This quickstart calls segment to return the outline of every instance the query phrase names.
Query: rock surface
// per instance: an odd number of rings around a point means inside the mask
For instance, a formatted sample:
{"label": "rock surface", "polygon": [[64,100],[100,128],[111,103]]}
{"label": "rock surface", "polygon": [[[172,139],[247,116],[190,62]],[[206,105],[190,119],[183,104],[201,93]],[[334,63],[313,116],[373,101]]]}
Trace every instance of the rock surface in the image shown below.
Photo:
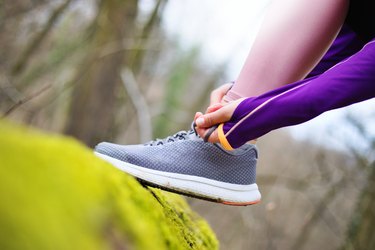
{"label": "rock surface", "polygon": [[214,234],[206,222],[191,210],[182,197],[156,189],[143,187],[132,177],[118,170],[93,155],[92,151],[73,139],[57,135],[51,135],[0,120],[0,249],[154,249],[218,249],[218,243]]}

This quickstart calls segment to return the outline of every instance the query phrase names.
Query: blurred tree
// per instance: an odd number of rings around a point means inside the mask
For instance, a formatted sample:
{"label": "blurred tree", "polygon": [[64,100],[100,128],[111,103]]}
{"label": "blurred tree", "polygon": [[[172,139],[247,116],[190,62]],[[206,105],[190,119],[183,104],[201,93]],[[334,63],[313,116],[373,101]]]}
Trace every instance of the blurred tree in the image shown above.
{"label": "blurred tree", "polygon": [[130,0],[126,1],[116,0],[102,0],[99,4],[97,17],[95,21],[95,30],[91,42],[91,50],[80,66],[75,77],[75,85],[73,90],[70,110],[66,127],[66,133],[71,134],[87,144],[91,146],[103,140],[112,138],[110,132],[113,125],[115,102],[115,95],[116,87],[120,80],[120,71],[123,65],[127,63],[127,52],[124,48],[124,42],[128,41],[133,34],[137,10],[137,0]]}
{"label": "blurred tree", "polygon": [[131,52],[129,56],[129,62],[130,68],[135,74],[139,74],[145,54],[148,51],[144,48],[144,44],[146,44],[150,38],[152,32],[154,28],[160,24],[161,18],[161,14],[163,11],[167,0],[158,0],[149,17],[139,33],[140,33],[137,44]]}
{"label": "blurred tree", "polygon": [[11,70],[12,75],[16,75],[20,74],[27,64],[27,63],[32,55],[38,48],[41,43],[47,36],[50,31],[57,20],[63,13],[67,8],[72,1],[73,0],[65,0],[62,4],[55,9],[51,15],[43,28],[40,32],[36,33],[32,39],[27,45],[13,66]]}
{"label": "blurred tree", "polygon": [[344,249],[348,250],[375,249],[375,184],[375,162],[371,166],[370,174],[369,175],[367,184],[364,189],[362,193],[357,207],[354,214],[351,226],[349,230],[348,237],[347,241],[344,247]]}
{"label": "blurred tree", "polygon": [[375,137],[371,135],[363,122],[357,117],[353,116],[349,116],[348,119],[350,123],[357,131],[364,141],[367,142],[368,148],[367,152],[362,149],[359,149],[352,147],[351,150],[356,159],[357,165],[360,169],[364,169],[368,173],[366,183],[359,198],[358,203],[353,215],[348,231],[347,239],[343,247],[346,250],[350,250],[375,249],[375,160]]}

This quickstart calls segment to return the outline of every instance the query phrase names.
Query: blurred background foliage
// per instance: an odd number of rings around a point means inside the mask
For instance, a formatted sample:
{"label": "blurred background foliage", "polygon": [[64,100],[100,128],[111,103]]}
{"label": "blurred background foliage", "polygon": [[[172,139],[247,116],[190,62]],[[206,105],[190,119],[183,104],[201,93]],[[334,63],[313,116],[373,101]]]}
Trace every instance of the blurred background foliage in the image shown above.
{"label": "blurred background foliage", "polygon": [[[162,25],[163,14],[169,0],[147,0],[152,7],[148,12],[139,7],[143,0],[0,0],[0,117],[14,120],[47,130],[72,135],[89,146],[105,140],[124,144],[141,143],[156,137],[163,137],[182,129],[188,129],[196,111],[205,109],[211,89],[227,80],[225,64],[215,67],[207,67],[201,59],[201,50],[199,46],[184,47],[172,36],[165,31]],[[241,208],[228,207],[197,200],[189,199],[190,204],[211,223],[219,238],[222,249],[280,249],[375,249],[375,176],[374,165],[375,137],[356,117],[348,117],[346,122],[368,146],[366,150],[353,146],[353,142],[346,141],[346,150],[337,150],[311,142],[297,141],[284,130],[271,133],[258,142],[261,151],[257,182],[263,194],[263,202],[259,205]]]}
{"label": "blurred background foliage", "polygon": [[[1,75],[1,110],[3,115],[45,129],[67,133],[76,137],[90,146],[104,140],[118,141],[124,143],[136,143],[150,139],[155,136],[166,136],[170,131],[188,127],[196,110],[204,106],[209,92],[223,75],[222,70],[210,71],[199,65],[199,48],[182,49],[174,39],[166,35],[160,24],[164,7],[168,3],[164,0],[154,1],[154,8],[146,14],[138,10],[139,1],[73,1],[27,1],[1,1],[1,36],[0,41],[2,48],[0,69]],[[201,89],[197,94],[192,94],[194,89]]]}

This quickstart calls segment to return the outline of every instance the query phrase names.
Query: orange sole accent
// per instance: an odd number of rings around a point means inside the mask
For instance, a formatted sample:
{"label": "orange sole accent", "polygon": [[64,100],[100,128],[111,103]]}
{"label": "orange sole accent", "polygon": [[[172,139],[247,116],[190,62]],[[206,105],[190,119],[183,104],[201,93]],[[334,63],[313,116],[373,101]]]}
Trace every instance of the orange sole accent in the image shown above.
{"label": "orange sole accent", "polygon": [[256,201],[250,202],[246,202],[242,203],[232,202],[222,201],[221,203],[226,205],[237,206],[242,206],[253,205],[258,203],[262,200],[258,200]]}
{"label": "orange sole accent", "polygon": [[141,184],[145,186],[149,186],[171,192],[191,197],[217,203],[226,205],[237,206],[244,206],[253,205],[258,203],[262,200],[258,200],[251,202],[236,202],[224,201],[221,199],[217,199],[203,196],[192,193],[185,192],[177,189],[174,189],[159,185],[149,182],[139,178],[136,178]]}

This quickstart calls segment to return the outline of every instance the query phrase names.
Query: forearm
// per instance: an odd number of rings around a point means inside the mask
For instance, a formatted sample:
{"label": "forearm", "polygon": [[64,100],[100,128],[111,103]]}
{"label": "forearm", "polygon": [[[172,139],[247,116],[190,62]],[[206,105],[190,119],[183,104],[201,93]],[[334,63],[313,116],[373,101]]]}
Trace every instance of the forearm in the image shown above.
{"label": "forearm", "polygon": [[363,49],[345,61],[337,65],[318,77],[311,78],[288,85],[254,98],[248,98],[241,102],[234,112],[231,119],[219,128],[221,136],[220,141],[224,144],[228,143],[231,147],[235,148],[240,146],[249,140],[257,138],[267,133],[272,130],[283,127],[302,123],[315,117],[326,111],[342,107],[375,97],[375,40],[366,45]]}

